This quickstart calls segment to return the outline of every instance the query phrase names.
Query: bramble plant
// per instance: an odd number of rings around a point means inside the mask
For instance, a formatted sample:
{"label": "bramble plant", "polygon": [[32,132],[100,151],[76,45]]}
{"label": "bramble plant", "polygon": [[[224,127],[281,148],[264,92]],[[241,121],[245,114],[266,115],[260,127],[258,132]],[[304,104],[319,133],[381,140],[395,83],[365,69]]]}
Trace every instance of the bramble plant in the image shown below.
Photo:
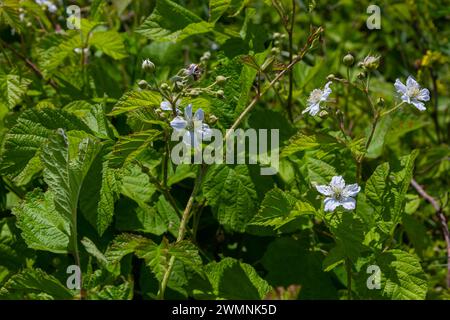
{"label": "bramble plant", "polygon": [[323,1],[272,0],[146,1],[60,1],[0,0],[0,172],[0,299],[450,299],[450,236],[447,222],[450,148],[448,23],[444,4],[429,1],[384,3],[371,19],[372,30],[366,26],[368,3],[330,5]]}

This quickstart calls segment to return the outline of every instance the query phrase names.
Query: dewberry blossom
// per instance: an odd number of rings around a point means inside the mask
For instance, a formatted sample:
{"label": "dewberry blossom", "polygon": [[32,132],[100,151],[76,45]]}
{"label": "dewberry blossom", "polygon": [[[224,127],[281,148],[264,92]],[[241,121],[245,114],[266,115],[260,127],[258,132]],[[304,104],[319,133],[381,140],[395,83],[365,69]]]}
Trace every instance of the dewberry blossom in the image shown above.
{"label": "dewberry blossom", "polygon": [[309,97],[307,101],[307,107],[302,113],[308,113],[313,116],[317,115],[320,110],[320,104],[327,101],[329,96],[332,92],[333,91],[329,88],[332,82],[330,81],[331,82],[327,82],[323,90],[321,89],[315,89],[311,92]]}
{"label": "dewberry blossom", "polygon": [[184,117],[179,115],[174,118],[170,123],[171,127],[180,134],[184,135],[183,136],[183,143],[188,146],[192,146],[197,149],[201,144],[203,139],[209,139],[211,136],[211,130],[207,124],[203,123],[204,117],[204,112],[200,107],[192,116],[192,104],[189,104],[184,111]]}
{"label": "dewberry blossom", "polygon": [[356,183],[354,184],[346,185],[344,179],[340,176],[334,176],[331,181],[329,185],[317,185],[316,188],[318,192],[326,196],[327,196],[324,201],[324,211],[334,211],[337,207],[342,206],[344,209],[351,210],[355,209],[356,204],[356,200],[353,198],[358,194],[360,190],[360,186]]}
{"label": "dewberry blossom", "polygon": [[396,79],[394,86],[399,94],[401,94],[401,100],[406,103],[414,105],[417,109],[421,111],[426,110],[423,101],[430,101],[429,90],[425,88],[422,89],[416,80],[410,76],[407,79],[405,86],[399,79]]}

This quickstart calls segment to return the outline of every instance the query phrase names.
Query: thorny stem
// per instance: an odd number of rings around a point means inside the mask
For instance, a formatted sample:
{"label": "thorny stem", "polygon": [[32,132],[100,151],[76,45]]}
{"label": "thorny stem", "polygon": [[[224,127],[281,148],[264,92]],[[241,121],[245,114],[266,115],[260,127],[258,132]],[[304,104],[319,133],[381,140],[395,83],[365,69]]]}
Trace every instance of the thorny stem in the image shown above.
{"label": "thorny stem", "polygon": [[443,211],[443,208],[439,205],[437,200],[431,196],[424,190],[422,186],[420,186],[414,178],[411,180],[411,184],[422,197],[432,205],[440,222],[444,238],[446,243],[447,249],[447,277],[446,282],[447,288],[450,288],[450,232],[449,232],[447,219]]}
{"label": "thorny stem", "polygon": [[[252,100],[235,121],[231,127],[232,130],[228,130],[224,138],[225,142],[228,139],[232,131],[237,128],[245,117],[253,108],[262,96],[284,75],[291,70],[295,64],[302,60],[308,49],[319,35],[323,32],[323,28],[319,27],[314,33],[309,36],[307,42],[298,55],[284,70],[280,71],[274,79],[260,92]],[[184,210],[181,219],[178,235],[176,242],[179,242],[183,240],[187,229],[187,224],[191,215],[191,210],[193,206],[195,198],[200,187],[202,180],[208,169],[207,165],[202,164],[199,168],[199,171],[194,186],[193,190]],[[175,261],[175,256],[171,256],[167,269],[161,282],[158,294],[158,299],[164,299],[165,291],[170,278],[171,273],[173,269]]]}

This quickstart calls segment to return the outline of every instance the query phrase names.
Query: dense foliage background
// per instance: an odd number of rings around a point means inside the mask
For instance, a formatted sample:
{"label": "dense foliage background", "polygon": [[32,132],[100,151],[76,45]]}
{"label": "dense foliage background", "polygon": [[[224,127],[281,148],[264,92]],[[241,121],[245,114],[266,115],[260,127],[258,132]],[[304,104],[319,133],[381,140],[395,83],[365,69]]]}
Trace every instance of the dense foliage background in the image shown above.
{"label": "dense foliage background", "polygon": [[[154,299],[158,298],[237,299],[448,299],[450,242],[446,244],[450,158],[449,71],[449,1],[375,1],[381,9],[381,29],[367,29],[369,1],[230,0],[154,1],[61,1],[1,0],[0,5],[0,139],[1,143],[0,220],[0,299]],[[190,102],[195,110],[203,108],[208,126],[225,130],[235,123],[242,128],[280,129],[280,172],[274,176],[260,176],[259,165],[173,165],[168,159],[171,114],[158,109],[164,97],[182,93],[181,110]],[[327,184],[337,174],[361,186],[355,211],[326,212],[315,184]],[[379,119],[380,114],[400,101],[393,85],[397,77],[404,83],[409,74],[431,93],[423,113],[407,104]],[[332,80],[330,99],[320,117],[302,114],[311,91],[324,85]],[[66,8],[73,3],[81,8],[81,30],[68,29]],[[381,268],[381,288],[372,290],[367,287],[369,265]],[[172,77],[192,63],[198,63],[202,73],[189,79]],[[81,266],[83,291],[66,288],[74,280],[71,265]],[[367,56],[379,57],[379,66],[357,66]],[[150,59],[155,66],[154,74],[141,68],[144,59]],[[235,122],[252,101],[256,102],[240,122]],[[350,53],[355,63],[342,58]]]}

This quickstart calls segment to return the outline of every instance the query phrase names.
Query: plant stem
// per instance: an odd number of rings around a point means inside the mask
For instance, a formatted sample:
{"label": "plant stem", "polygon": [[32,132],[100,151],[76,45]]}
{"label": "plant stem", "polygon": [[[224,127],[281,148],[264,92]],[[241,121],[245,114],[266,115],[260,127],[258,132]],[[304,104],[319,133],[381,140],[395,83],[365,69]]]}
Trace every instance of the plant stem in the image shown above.
{"label": "plant stem", "polygon": [[422,197],[432,205],[440,222],[444,238],[447,248],[447,277],[446,282],[447,288],[450,288],[450,232],[449,232],[447,219],[443,211],[443,209],[438,203],[438,201],[428,194],[417,182],[414,178],[411,180],[411,184]]}
{"label": "plant stem", "polygon": [[[292,10],[290,27],[287,29],[289,41],[289,63],[292,63],[293,57],[293,32],[295,20],[295,16],[296,4],[295,0],[292,0]],[[292,68],[289,72],[289,89],[287,105],[287,109],[289,118],[292,123],[293,121],[292,101],[293,89],[293,71]]]}
{"label": "plant stem", "polygon": [[381,116],[382,117],[387,115],[391,113],[401,107],[405,102],[403,101],[401,102],[397,105],[391,109],[385,112],[381,113],[380,117]]}
{"label": "plant stem", "polygon": [[367,151],[372,141],[374,134],[375,131],[380,117],[378,113],[375,113],[374,120],[370,134],[365,147],[366,151]]}
{"label": "plant stem", "polygon": [[[195,197],[199,189],[204,175],[206,171],[206,166],[200,165],[197,177],[193,190],[185,208],[181,220],[180,225],[176,242],[179,242],[183,240],[187,229],[187,224],[190,217],[190,213],[193,205]],[[168,267],[163,277],[158,295],[158,299],[163,300],[165,292],[175,261],[175,256],[171,256],[169,262]]]}

